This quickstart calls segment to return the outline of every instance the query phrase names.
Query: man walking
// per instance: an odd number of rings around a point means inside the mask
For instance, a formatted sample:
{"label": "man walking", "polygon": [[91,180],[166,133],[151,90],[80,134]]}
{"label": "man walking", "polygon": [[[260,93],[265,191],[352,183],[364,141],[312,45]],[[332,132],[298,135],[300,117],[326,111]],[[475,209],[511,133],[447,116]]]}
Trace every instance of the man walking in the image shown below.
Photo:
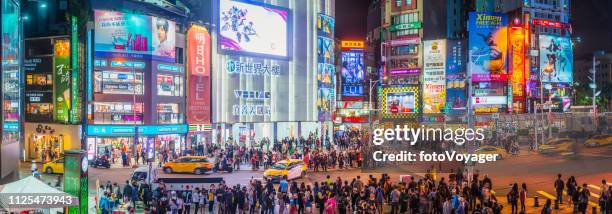
{"label": "man walking", "polygon": [[557,202],[560,204],[564,203],[563,202],[562,198],[563,194],[563,191],[565,186],[563,181],[561,178],[562,175],[560,174],[558,174],[557,179],[554,184],[554,185],[556,192]]}

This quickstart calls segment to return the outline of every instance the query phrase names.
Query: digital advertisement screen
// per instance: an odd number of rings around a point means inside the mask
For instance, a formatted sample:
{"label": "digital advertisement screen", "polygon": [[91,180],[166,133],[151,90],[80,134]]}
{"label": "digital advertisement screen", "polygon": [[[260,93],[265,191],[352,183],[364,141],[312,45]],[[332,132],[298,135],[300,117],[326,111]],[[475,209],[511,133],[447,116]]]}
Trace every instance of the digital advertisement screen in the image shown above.
{"label": "digital advertisement screen", "polygon": [[395,92],[391,93],[386,93],[386,108],[385,110],[387,114],[398,114],[415,113],[415,92]]}
{"label": "digital advertisement screen", "polygon": [[[341,69],[342,87],[344,88],[353,86],[357,86],[362,87],[364,83],[365,71],[364,62],[363,64],[364,57],[363,50],[354,50],[350,51],[346,51],[342,53],[342,65]],[[349,90],[350,91],[342,90],[342,96],[364,96],[363,91]]]}
{"label": "digital advertisement screen", "polygon": [[95,52],[96,56],[109,56],[139,58],[151,58],[156,60],[167,61],[174,61],[175,56],[176,30],[175,22],[161,18],[135,14],[131,14],[113,11],[95,10]]}
{"label": "digital advertisement screen", "polygon": [[447,40],[446,84],[446,107],[452,112],[458,110],[465,110],[467,105],[466,69],[466,64],[465,60],[466,52],[466,40]]}
{"label": "digital advertisement screen", "polygon": [[569,83],[573,81],[573,53],[572,44],[569,37],[562,37],[547,35],[539,35],[540,53],[540,71],[542,75],[542,81],[547,82],[552,82],[557,83],[562,82]]}
{"label": "digital advertisement screen", "polygon": [[187,119],[188,123],[196,124],[197,123],[210,123],[211,116],[210,115],[210,98],[211,94],[210,89],[211,80],[210,78],[211,70],[210,72],[211,45],[210,43],[211,39],[209,31],[205,28],[201,26],[193,25],[187,33],[187,70],[188,76]]}
{"label": "digital advertisement screen", "polygon": [[478,78],[474,78],[473,81],[485,81],[489,79],[484,76],[496,75],[507,76],[507,64],[506,60],[507,52],[507,16],[503,14],[497,13],[471,12],[469,14],[469,69],[473,77],[478,75]]}
{"label": "digital advertisement screen", "polygon": [[424,41],[424,57],[423,80],[423,113],[440,113],[444,111],[445,102],[446,100],[446,92],[445,88],[446,84],[445,77],[446,49],[446,40],[433,40],[431,41]]}
{"label": "digital advertisement screen", "polygon": [[319,62],[330,63],[334,63],[334,56],[335,58],[334,49],[334,40],[328,37],[319,36],[317,39],[317,53]]}
{"label": "digital advertisement screen", "polygon": [[381,110],[383,118],[390,119],[409,118],[413,118],[417,116],[420,108],[419,99],[419,87],[415,86],[411,86],[409,87],[387,87],[379,88],[379,93],[381,104]]}
{"label": "digital advertisement screen", "polygon": [[290,14],[289,9],[282,8],[270,5],[246,3],[237,1],[220,0],[219,25],[219,46],[220,50],[282,58],[289,58],[289,52]]}
{"label": "digital advertisement screen", "polygon": [[525,40],[525,32],[524,28],[519,28],[512,27],[510,30],[510,42],[511,46],[510,49],[511,63],[510,74],[511,72],[510,80],[512,84],[512,97],[525,97],[525,83],[526,62],[525,51],[526,47]]}

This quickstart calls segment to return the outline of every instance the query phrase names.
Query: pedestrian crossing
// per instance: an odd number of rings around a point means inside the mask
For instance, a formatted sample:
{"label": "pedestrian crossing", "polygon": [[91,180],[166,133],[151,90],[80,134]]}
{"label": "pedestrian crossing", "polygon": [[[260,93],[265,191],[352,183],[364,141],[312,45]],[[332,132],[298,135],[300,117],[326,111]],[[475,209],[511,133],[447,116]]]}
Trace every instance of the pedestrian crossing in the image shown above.
{"label": "pedestrian crossing", "polygon": [[[589,200],[588,202],[589,206],[593,206],[599,208],[599,204],[597,202],[599,199],[601,195],[597,193],[601,192],[602,188],[599,186],[592,184],[587,184],[587,188],[588,187],[590,191],[590,195]],[[557,200],[556,193],[555,194],[551,194],[547,192],[542,190],[537,190],[539,191],[536,191],[538,195],[540,195],[553,201]],[[563,195],[567,196],[567,192],[563,190]],[[612,185],[612,183],[607,183],[607,185]]]}

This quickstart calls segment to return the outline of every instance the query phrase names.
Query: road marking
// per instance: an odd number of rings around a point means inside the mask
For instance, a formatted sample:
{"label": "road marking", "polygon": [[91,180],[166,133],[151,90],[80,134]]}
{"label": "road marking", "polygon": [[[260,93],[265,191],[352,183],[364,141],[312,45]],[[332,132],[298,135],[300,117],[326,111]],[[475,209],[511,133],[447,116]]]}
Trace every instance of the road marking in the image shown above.
{"label": "road marking", "polygon": [[597,186],[592,184],[588,184],[588,187],[593,188],[599,190],[601,190],[601,188]]}
{"label": "road marking", "polygon": [[556,197],[544,191],[537,191],[538,194],[542,195],[547,198],[552,200],[556,200]]}

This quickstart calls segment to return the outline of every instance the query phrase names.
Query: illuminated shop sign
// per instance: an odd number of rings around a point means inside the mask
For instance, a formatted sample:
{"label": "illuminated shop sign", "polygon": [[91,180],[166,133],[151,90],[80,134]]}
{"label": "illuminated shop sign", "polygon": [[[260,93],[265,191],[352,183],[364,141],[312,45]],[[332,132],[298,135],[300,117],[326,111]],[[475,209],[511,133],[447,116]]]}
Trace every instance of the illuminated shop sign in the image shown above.
{"label": "illuminated shop sign", "polygon": [[537,19],[532,19],[532,24],[542,26],[556,28],[569,28],[570,26],[571,25],[567,23],[563,23],[551,20]]}
{"label": "illuminated shop sign", "polygon": [[[134,135],[135,131],[135,127],[131,125],[88,125],[87,128],[87,134],[90,136],[119,136]],[[138,135],[149,135],[172,134],[183,134],[188,132],[188,126],[184,124],[179,125],[151,125],[137,126],[138,130]]]}
{"label": "illuminated shop sign", "polygon": [[472,81],[475,82],[506,82],[507,80],[507,75],[505,74],[473,74],[472,77]]}
{"label": "illuminated shop sign", "polygon": [[212,131],[212,125],[210,124],[189,124],[189,132],[205,132]]}
{"label": "illuminated shop sign", "polygon": [[106,67],[108,65],[106,60],[102,60],[99,59],[95,60],[94,61],[94,66],[97,67]]}
{"label": "illuminated shop sign", "polygon": [[17,132],[19,129],[19,123],[15,122],[4,122],[3,127],[3,131],[8,132]]}
{"label": "illuminated shop sign", "polygon": [[344,48],[364,48],[364,42],[362,41],[341,41],[341,47]]}
{"label": "illuminated shop sign", "polygon": [[337,108],[342,109],[360,109],[364,108],[365,104],[365,102],[359,101],[338,101],[337,104]]}
{"label": "illuminated shop sign", "polygon": [[392,45],[390,46],[395,46],[412,45],[417,45],[421,43],[421,41],[419,37],[415,37],[413,38],[408,38],[393,40],[388,41],[387,44]]}
{"label": "illuminated shop sign", "polygon": [[418,29],[422,28],[422,22],[409,22],[411,23],[406,23],[395,25],[390,26],[389,31],[394,32],[394,31],[405,30],[414,29]]}
{"label": "illuminated shop sign", "polygon": [[239,61],[229,60],[226,64],[226,71],[231,74],[240,74],[261,75],[268,76],[273,75],[275,76],[280,75],[280,65],[272,65],[263,63],[243,62]]}
{"label": "illuminated shop sign", "polygon": [[157,67],[158,70],[163,71],[177,72],[181,72],[183,71],[182,67],[172,65],[164,64],[158,64]]}
{"label": "illuminated shop sign", "polygon": [[145,67],[145,63],[143,62],[124,61],[123,61],[111,61],[111,67],[125,67],[139,69],[144,69]]}
{"label": "illuminated shop sign", "polygon": [[475,97],[472,97],[472,101],[473,105],[503,105],[507,104],[507,97],[505,96],[479,96]]}
{"label": "illuminated shop sign", "polygon": [[344,85],[342,86],[343,96],[363,96],[364,94],[364,87],[359,85],[352,85],[354,86],[348,85]]}
{"label": "illuminated shop sign", "polygon": [[233,105],[233,115],[236,116],[254,116],[271,115],[271,107],[268,105]]}
{"label": "illuminated shop sign", "polygon": [[398,69],[390,70],[389,73],[393,75],[406,74],[416,74],[420,73],[421,69],[419,68],[408,68],[404,69]]}
{"label": "illuminated shop sign", "polygon": [[258,91],[252,91],[238,90],[234,90],[234,94],[236,98],[248,99],[251,100],[264,100],[269,99],[271,98],[271,94],[270,92]]}

